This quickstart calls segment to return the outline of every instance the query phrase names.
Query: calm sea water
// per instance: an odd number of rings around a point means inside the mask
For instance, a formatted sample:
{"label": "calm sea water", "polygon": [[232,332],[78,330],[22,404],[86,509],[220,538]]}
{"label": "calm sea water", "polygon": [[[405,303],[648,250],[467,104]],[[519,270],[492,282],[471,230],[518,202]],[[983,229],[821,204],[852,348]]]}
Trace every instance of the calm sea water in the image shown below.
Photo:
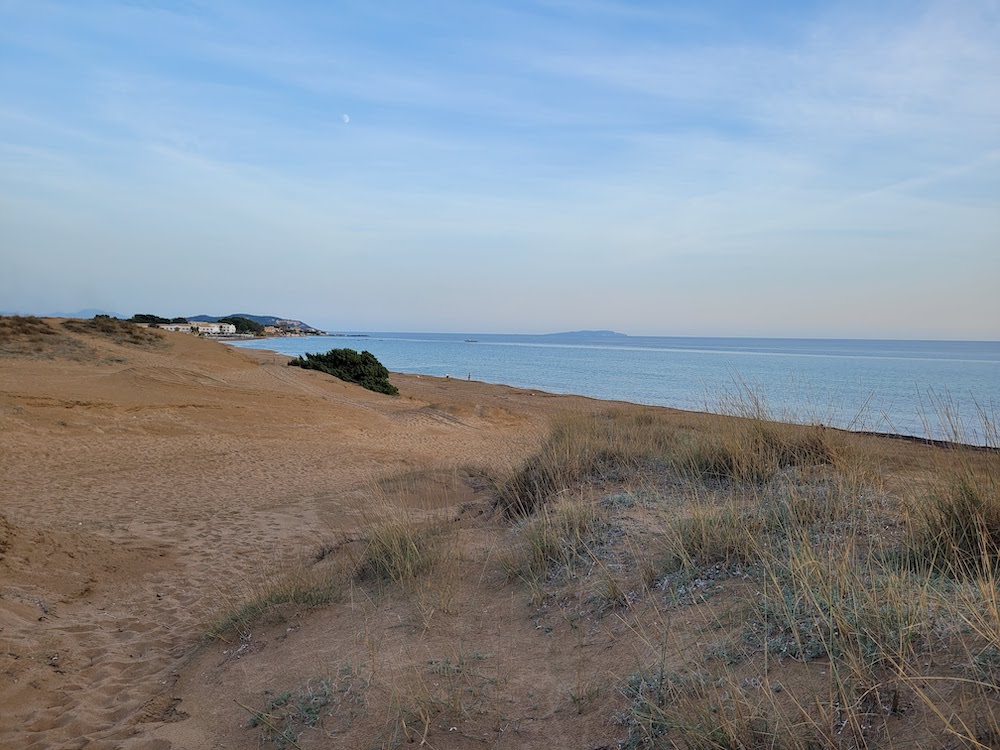
{"label": "calm sea water", "polygon": [[[984,414],[995,427],[1000,405],[1000,342],[639,337],[595,333],[534,335],[391,333],[371,333],[361,337],[283,338],[237,342],[237,346],[269,349],[292,355],[344,347],[370,351],[392,371],[465,378],[547,391],[695,410],[726,411],[732,401],[752,392],[764,400],[774,418],[795,421],[981,443],[993,442],[990,428],[984,426]],[[958,436],[950,424],[956,417],[962,434]]]}

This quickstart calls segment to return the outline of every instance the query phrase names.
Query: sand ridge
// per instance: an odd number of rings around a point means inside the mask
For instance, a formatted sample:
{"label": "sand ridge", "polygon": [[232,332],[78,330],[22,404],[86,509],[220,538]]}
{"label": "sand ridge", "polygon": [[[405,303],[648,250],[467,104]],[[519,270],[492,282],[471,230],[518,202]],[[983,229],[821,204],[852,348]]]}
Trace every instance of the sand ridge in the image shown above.
{"label": "sand ridge", "polygon": [[[76,340],[72,356],[0,357],[0,652],[0,747],[136,747],[149,725],[180,720],[185,712],[169,691],[227,594],[265,565],[271,566],[355,522],[357,506],[377,477],[406,471],[513,462],[537,444],[550,410],[545,399],[525,391],[470,382],[394,375],[401,397],[375,395],[317,373],[287,367],[281,355],[241,350],[181,334],[167,334],[164,346],[142,349],[60,330],[60,337]],[[583,406],[587,400],[561,399],[559,408]],[[166,746],[163,740],[149,740],[148,747]]]}

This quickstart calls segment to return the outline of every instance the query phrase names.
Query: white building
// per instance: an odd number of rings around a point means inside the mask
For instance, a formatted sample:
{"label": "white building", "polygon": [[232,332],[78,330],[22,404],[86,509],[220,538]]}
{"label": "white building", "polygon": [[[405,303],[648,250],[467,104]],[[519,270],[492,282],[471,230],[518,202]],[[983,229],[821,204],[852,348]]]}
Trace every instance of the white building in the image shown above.
{"label": "white building", "polygon": [[196,322],[190,324],[190,330],[203,335],[232,335],[236,333],[236,325],[228,323]]}
{"label": "white building", "polygon": [[191,332],[192,326],[186,323],[182,324],[165,323],[156,326],[162,330],[180,332]]}

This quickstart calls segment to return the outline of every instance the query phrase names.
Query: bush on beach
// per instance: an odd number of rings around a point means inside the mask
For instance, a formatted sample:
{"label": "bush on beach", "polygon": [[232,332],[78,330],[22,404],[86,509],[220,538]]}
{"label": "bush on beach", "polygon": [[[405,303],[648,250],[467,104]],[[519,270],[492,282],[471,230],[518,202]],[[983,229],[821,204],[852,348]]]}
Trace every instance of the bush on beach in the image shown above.
{"label": "bush on beach", "polygon": [[350,348],[331,349],[324,354],[308,353],[287,362],[291,366],[320,370],[342,380],[360,385],[369,390],[390,395],[397,395],[399,390],[388,381],[389,372],[370,352],[364,351],[360,353]]}

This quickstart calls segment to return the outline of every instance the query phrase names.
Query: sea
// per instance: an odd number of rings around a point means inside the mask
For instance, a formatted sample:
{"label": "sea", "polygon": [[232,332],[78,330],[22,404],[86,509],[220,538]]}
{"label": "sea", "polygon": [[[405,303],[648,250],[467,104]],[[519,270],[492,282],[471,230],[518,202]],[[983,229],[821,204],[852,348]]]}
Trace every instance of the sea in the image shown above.
{"label": "sea", "polygon": [[744,413],[763,409],[774,419],[977,444],[996,445],[1000,391],[1000,341],[981,341],[729,338],[629,336],[604,330],[542,335],[451,333],[357,333],[328,336],[272,338],[232,342],[236,346],[267,349],[293,356],[343,347],[370,351],[391,371],[475,380],[555,393],[719,413]]}

